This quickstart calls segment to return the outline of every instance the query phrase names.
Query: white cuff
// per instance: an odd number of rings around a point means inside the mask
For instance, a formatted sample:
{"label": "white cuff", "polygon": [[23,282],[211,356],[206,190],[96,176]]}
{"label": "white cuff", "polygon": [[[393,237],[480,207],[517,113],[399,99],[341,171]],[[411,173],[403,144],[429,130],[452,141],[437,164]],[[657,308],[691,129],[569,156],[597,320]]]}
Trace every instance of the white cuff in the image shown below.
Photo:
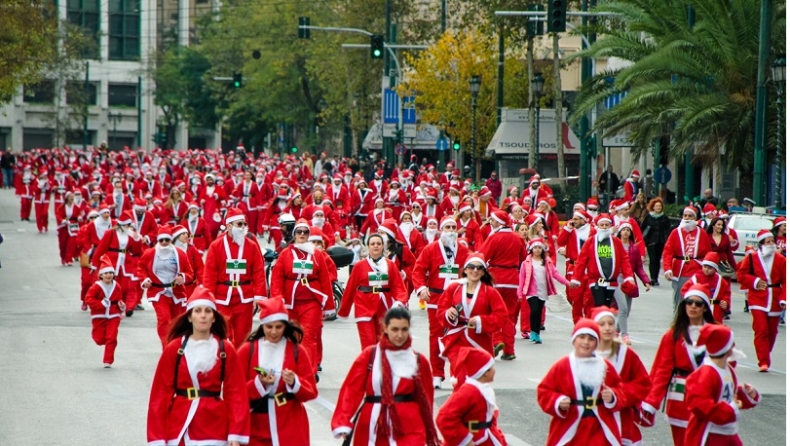
{"label": "white cuff", "polygon": [[352,428],[347,426],[342,426],[333,430],[332,433],[333,437],[339,439],[344,434],[348,435],[352,432]]}
{"label": "white cuff", "polygon": [[604,407],[608,408],[606,409],[611,409],[615,407],[617,403],[617,399],[616,395],[613,395],[613,398],[611,402],[609,403],[604,402]]}
{"label": "white cuff", "polygon": [[635,283],[635,281],[632,276],[631,278],[630,276],[626,278],[625,278],[623,282],[630,281]]}
{"label": "white cuff", "polygon": [[565,411],[566,413],[564,416],[559,408],[560,403],[563,398],[566,398],[566,396],[559,396],[555,401],[554,407],[555,411],[555,414],[559,417],[563,419],[567,417],[567,411]]}
{"label": "white cuff", "polygon": [[418,295],[424,290],[428,288],[427,286],[423,286],[419,287],[416,291],[416,292]]}
{"label": "white cuff", "polygon": [[298,375],[295,375],[295,377],[294,384],[291,386],[286,383],[286,390],[290,393],[296,394],[300,389],[301,388],[301,384]]}
{"label": "white cuff", "polygon": [[266,297],[262,296],[259,296],[257,295],[253,297],[254,302],[255,301],[261,301],[266,300]]}
{"label": "white cuff", "polygon": [[268,393],[264,386],[261,382],[259,378],[256,376],[254,381],[256,389],[258,390],[260,397],[265,397]]}
{"label": "white cuff", "polygon": [[654,415],[657,411],[657,409],[651,405],[645,402],[642,402],[641,407],[644,411]]}
{"label": "white cuff", "polygon": [[480,334],[482,331],[482,324],[481,317],[479,316],[475,316],[471,319],[474,320],[476,320],[475,329],[476,330],[474,330],[476,334]]}
{"label": "white cuff", "polygon": [[[448,312],[445,312],[445,318],[447,321],[449,323],[454,326],[457,326],[458,324],[458,320],[457,316],[454,320],[450,318]],[[449,309],[448,310],[449,312]]]}
{"label": "white cuff", "polygon": [[145,284],[149,283],[148,284],[152,283],[152,280],[150,278],[146,278],[140,283],[141,287],[142,288]]}
{"label": "white cuff", "polygon": [[232,441],[236,441],[240,443],[241,444],[248,444],[250,440],[250,436],[232,435],[228,435],[228,442]]}
{"label": "white cuff", "polygon": [[106,308],[108,308],[110,307],[110,303],[109,299],[105,298],[101,300],[102,305]]}
{"label": "white cuff", "polygon": [[751,398],[745,390],[744,391],[743,393],[745,394],[747,400],[751,403],[755,405],[758,404],[761,396],[759,392],[756,388],[755,390],[756,394],[756,398],[754,399]]}
{"label": "white cuff", "polygon": [[570,233],[571,232],[572,232],[574,228],[569,227],[571,226],[566,225],[564,227],[563,225],[563,230],[564,230]]}
{"label": "white cuff", "polygon": [[146,444],[149,446],[166,446],[166,444],[165,440],[152,440],[154,441],[150,441]]}
{"label": "white cuff", "polygon": [[759,277],[757,278],[756,278],[752,286],[752,288],[756,290],[757,289],[757,285],[758,283],[761,279]]}
{"label": "white cuff", "polygon": [[580,285],[582,284],[578,281],[574,279],[573,278],[570,282],[571,284]]}

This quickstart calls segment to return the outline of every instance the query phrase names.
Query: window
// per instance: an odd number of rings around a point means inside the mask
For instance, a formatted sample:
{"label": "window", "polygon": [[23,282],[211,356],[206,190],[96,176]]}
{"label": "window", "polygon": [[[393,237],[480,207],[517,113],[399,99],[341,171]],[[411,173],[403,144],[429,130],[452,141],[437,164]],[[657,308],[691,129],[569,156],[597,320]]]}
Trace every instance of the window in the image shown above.
{"label": "window", "polygon": [[96,83],[89,83],[86,90],[85,83],[82,81],[69,81],[66,87],[66,99],[68,104],[75,105],[85,104],[90,105],[97,105],[97,93],[98,87]]}
{"label": "window", "polygon": [[34,104],[54,104],[55,90],[54,80],[49,80],[44,80],[37,84],[33,85],[25,86],[24,91],[24,102]]}
{"label": "window", "polygon": [[137,84],[110,84],[108,91],[108,102],[110,107],[122,107],[135,108],[137,104]]}
{"label": "window", "polygon": [[67,7],[67,14],[69,23],[81,27],[85,36],[89,38],[90,44],[83,52],[83,58],[99,59],[99,39],[100,17],[99,0],[68,0]]}
{"label": "window", "polygon": [[137,60],[140,56],[140,0],[109,0],[109,60]]}

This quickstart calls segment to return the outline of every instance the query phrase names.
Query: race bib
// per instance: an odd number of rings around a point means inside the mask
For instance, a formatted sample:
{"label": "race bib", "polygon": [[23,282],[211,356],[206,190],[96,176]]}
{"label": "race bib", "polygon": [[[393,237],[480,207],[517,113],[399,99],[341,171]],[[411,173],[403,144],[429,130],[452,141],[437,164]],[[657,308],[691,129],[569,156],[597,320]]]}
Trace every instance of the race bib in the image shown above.
{"label": "race bib", "polygon": [[236,274],[241,275],[246,273],[246,259],[229,259],[226,263],[226,273],[230,275],[231,274]]}
{"label": "race bib", "polygon": [[293,264],[292,272],[295,274],[301,274],[308,275],[313,272],[313,262],[309,260],[295,260]]}
{"label": "race bib", "polygon": [[70,225],[69,223],[69,230],[74,233],[75,233],[79,231],[79,225],[75,223],[71,223]]}
{"label": "race bib", "polygon": [[458,274],[459,268],[457,264],[446,264],[444,265],[440,265],[439,270],[439,278],[446,279],[458,279]]}
{"label": "race bib", "polygon": [[383,286],[388,284],[388,274],[384,273],[376,272],[369,272],[368,274],[369,286]]}

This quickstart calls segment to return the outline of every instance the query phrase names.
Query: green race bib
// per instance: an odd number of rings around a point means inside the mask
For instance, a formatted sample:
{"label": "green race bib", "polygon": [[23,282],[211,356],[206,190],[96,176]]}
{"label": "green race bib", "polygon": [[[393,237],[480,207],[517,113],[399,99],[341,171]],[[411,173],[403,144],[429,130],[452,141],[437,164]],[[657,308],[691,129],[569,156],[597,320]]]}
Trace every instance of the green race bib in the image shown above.
{"label": "green race bib", "polygon": [[375,272],[368,273],[368,278],[370,286],[383,286],[388,284],[388,274]]}
{"label": "green race bib", "polygon": [[439,270],[439,277],[445,279],[458,279],[458,274],[459,268],[457,264],[446,264],[444,265],[440,265]]}
{"label": "green race bib", "polygon": [[312,261],[308,260],[295,260],[293,264],[292,271],[295,274],[301,274],[308,275],[312,273],[314,265]]}
{"label": "green race bib", "polygon": [[246,273],[246,259],[228,259],[226,262],[226,273],[230,275],[231,274],[236,274],[240,275]]}

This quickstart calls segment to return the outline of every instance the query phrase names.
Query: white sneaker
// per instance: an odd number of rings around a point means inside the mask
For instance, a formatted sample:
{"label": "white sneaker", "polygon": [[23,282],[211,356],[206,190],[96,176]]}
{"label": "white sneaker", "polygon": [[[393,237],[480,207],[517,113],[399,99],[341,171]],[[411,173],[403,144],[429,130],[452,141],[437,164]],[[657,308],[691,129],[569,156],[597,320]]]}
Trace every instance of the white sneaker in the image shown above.
{"label": "white sneaker", "polygon": [[104,363],[104,368],[111,368],[111,364],[109,363]]}
{"label": "white sneaker", "polygon": [[436,389],[441,389],[442,378],[438,377],[433,377],[433,387]]}

